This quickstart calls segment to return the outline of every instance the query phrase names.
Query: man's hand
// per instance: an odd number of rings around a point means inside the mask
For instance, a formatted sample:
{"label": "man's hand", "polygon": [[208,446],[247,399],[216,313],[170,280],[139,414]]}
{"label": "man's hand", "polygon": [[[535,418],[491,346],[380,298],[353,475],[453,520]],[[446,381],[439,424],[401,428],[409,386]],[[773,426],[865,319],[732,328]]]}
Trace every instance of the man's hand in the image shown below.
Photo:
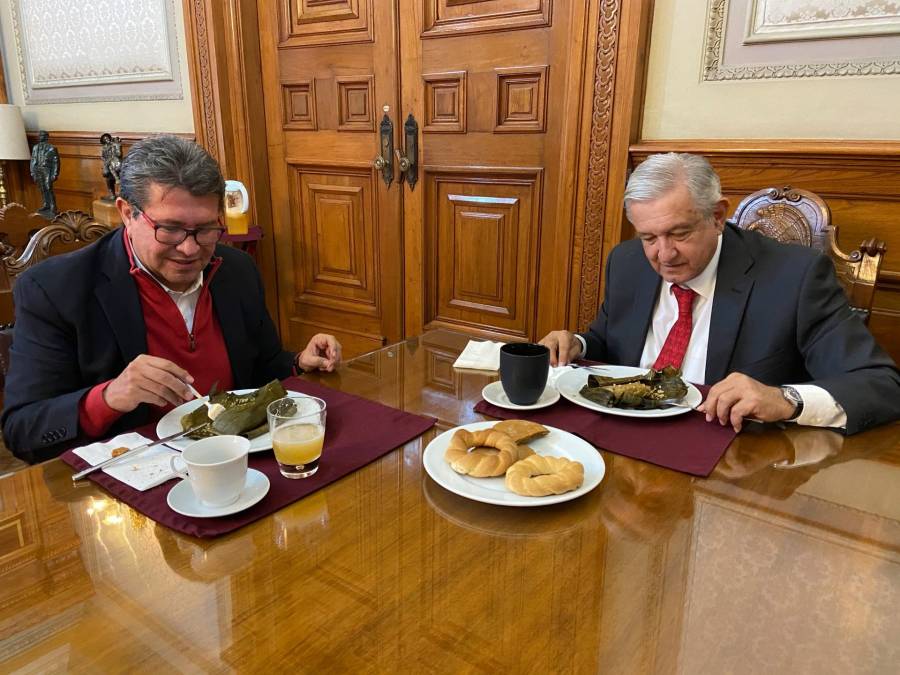
{"label": "man's hand", "polygon": [[551,366],[565,366],[579,356],[582,347],[580,341],[569,331],[562,330],[560,331],[553,331],[540,340],[539,344],[546,346],[550,352],[550,362]]}
{"label": "man's hand", "polygon": [[697,409],[705,414],[708,422],[718,419],[721,425],[731,424],[736,432],[740,432],[744,418],[750,417],[763,422],[773,422],[787,419],[794,414],[794,405],[785,399],[778,387],[767,386],[741,373],[732,373],[711,388],[706,399]]}
{"label": "man's hand", "polygon": [[341,345],[333,335],[320,333],[313,336],[304,350],[298,355],[297,364],[305,371],[317,369],[331,372],[341,362]]}
{"label": "man's hand", "polygon": [[165,359],[142,354],[129,363],[125,370],[107,386],[103,393],[104,400],[112,409],[125,413],[132,411],[142,403],[147,403],[158,406],[169,404],[176,406],[194,398],[185,383],[192,383],[193,379],[189,373],[172,362]]}

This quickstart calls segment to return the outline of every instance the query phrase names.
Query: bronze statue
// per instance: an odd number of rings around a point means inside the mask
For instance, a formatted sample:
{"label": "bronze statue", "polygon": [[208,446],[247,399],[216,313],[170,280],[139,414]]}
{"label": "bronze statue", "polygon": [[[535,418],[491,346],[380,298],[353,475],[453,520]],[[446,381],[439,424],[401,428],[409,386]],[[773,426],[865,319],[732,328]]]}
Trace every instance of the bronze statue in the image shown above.
{"label": "bronze statue", "polygon": [[122,142],[120,137],[114,136],[108,133],[103,133],[100,138],[102,146],[101,154],[103,162],[103,169],[102,174],[106,182],[109,194],[102,197],[102,201],[115,202],[116,196],[116,184],[119,178],[122,156]]}
{"label": "bronze statue", "polygon": [[40,130],[39,135],[39,142],[33,146],[30,166],[31,176],[42,192],[43,200],[43,205],[36,213],[48,219],[53,219],[57,213],[56,201],[52,185],[59,175],[60,161],[58,150],[48,140],[49,136],[46,131]]}

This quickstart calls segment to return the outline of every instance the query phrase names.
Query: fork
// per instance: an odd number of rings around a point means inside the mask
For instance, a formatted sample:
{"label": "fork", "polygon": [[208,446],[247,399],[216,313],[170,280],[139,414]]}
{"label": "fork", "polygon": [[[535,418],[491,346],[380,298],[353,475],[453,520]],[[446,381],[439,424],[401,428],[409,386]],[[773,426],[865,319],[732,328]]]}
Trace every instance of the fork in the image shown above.
{"label": "fork", "polygon": [[185,383],[193,395],[207,406],[207,414],[210,420],[214,420],[222,413],[226,411],[225,407],[218,403],[210,403],[208,399],[200,394],[190,383]]}

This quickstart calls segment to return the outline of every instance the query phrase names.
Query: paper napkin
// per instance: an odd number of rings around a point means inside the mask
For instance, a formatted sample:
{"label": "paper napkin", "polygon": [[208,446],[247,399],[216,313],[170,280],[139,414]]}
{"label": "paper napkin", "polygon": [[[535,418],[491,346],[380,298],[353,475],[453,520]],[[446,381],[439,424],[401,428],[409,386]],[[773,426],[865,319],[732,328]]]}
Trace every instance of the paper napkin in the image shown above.
{"label": "paper napkin", "polygon": [[[175,477],[168,459],[180,453],[160,444],[103,470],[107,474],[139,491],[147,490]],[[133,448],[153,441],[137,433],[126,433],[115,437],[109,441],[93,443],[73,450],[75,454],[93,466],[110,458],[113,449],[119,447]]]}
{"label": "paper napkin", "polygon": [[470,340],[463,351],[454,363],[454,368],[458,368],[499,371],[500,357],[500,349],[504,343],[488,341],[478,341]]}

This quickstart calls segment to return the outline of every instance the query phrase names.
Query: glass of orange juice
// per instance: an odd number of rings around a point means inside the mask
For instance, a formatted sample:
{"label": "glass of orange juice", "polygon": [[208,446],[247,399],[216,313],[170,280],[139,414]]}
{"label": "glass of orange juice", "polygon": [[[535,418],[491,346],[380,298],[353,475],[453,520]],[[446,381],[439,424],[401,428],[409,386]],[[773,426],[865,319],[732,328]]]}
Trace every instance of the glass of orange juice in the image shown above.
{"label": "glass of orange juice", "polygon": [[249,197],[246,188],[239,180],[226,180],[225,185],[225,223],[228,233],[232,235],[238,235],[247,234],[249,230]]}
{"label": "glass of orange juice", "polygon": [[268,422],[274,453],[282,475],[287,478],[296,479],[309,477],[316,473],[323,449],[326,420],[326,403],[320,398],[301,396],[289,396],[270,403],[267,409]]}

